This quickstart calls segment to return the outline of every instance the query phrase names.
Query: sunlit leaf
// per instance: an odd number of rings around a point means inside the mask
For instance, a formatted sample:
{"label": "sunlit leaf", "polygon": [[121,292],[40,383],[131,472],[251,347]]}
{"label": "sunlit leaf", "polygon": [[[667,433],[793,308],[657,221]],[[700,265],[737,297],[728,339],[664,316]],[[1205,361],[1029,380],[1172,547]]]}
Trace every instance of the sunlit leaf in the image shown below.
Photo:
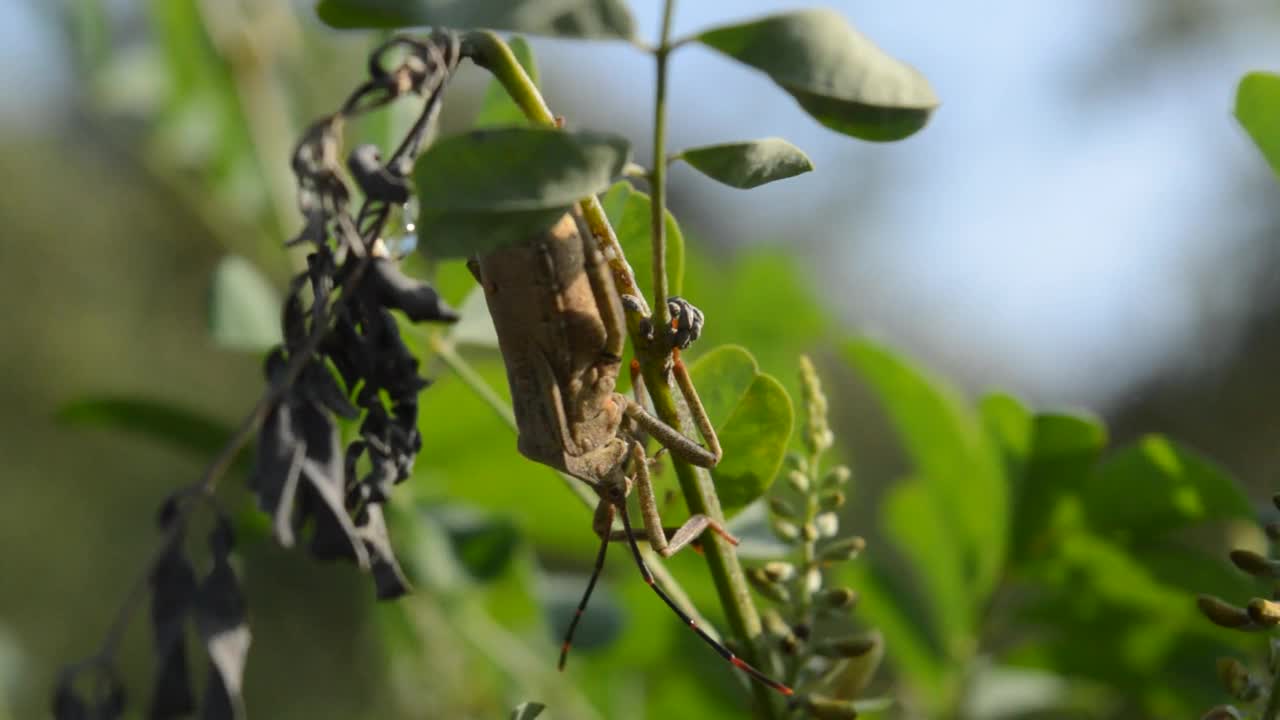
{"label": "sunlit leaf", "polygon": [[1053,549],[1056,538],[1061,529],[1055,526],[1055,514],[1059,511],[1061,503],[1077,494],[1081,486],[1093,471],[1107,440],[1106,428],[1093,418],[1069,414],[1048,413],[1035,416],[1031,422],[1030,448],[1021,472],[1012,483],[1016,508],[1012,520],[1011,549],[1015,563],[1026,561]]}
{"label": "sunlit leaf", "polygon": [[842,15],[832,10],[816,9],[781,14],[746,23],[716,28],[700,34],[696,39],[738,61],[761,70],[796,99],[805,111],[832,130],[867,140],[884,141],[903,139],[924,127],[938,101],[926,79],[913,68],[893,58],[852,27]]}
{"label": "sunlit leaf", "polygon": [[808,172],[814,168],[812,162],[799,148],[780,138],[767,138],[759,140],[721,144],[692,148],[681,151],[677,156],[705,175],[726,185],[741,189],[748,189]]}
{"label": "sunlit leaf", "polygon": [[920,584],[920,603],[928,610],[927,621],[947,657],[970,637],[976,598],[967,586],[963,550],[948,533],[946,519],[949,509],[936,495],[931,494],[928,484],[914,479],[894,485],[883,504],[882,521],[886,534],[910,562],[911,571]]}
{"label": "sunlit leaf", "polygon": [[[514,126],[528,125],[528,121],[525,115],[511,98],[504,86],[496,78],[490,80],[473,126],[477,128]],[[533,83],[537,86],[539,79],[538,69],[529,44],[524,38],[517,36],[509,39],[509,45],[517,61],[528,75]]]}
{"label": "sunlit leaf", "polygon": [[268,349],[281,341],[280,320],[281,301],[276,290],[254,265],[242,257],[231,255],[223,258],[214,270],[209,299],[209,328],[215,342],[224,348],[256,352]]}
{"label": "sunlit leaf", "polygon": [[625,3],[620,0],[468,0],[461,2],[454,0],[320,0],[316,11],[324,22],[337,28],[398,28],[418,26],[461,28],[484,28],[540,35],[586,38],[629,38],[633,32],[633,21]]}
{"label": "sunlit leaf", "polygon": [[1236,97],[1235,116],[1262,152],[1274,172],[1280,173],[1280,75],[1264,72],[1253,72],[1246,75],[1239,84]]}
{"label": "sunlit leaf", "polygon": [[621,172],[629,151],[626,141],[611,135],[589,132],[570,132],[540,128],[509,128],[474,131],[439,140],[422,156],[414,170],[420,208],[418,228],[424,251],[434,258],[464,257],[515,242],[550,228],[577,200],[604,191]]}
{"label": "sunlit leaf", "polygon": [[913,474],[928,486],[928,492],[946,511],[938,520],[951,545],[962,555],[961,565],[970,570],[965,585],[976,601],[984,596],[992,587],[1003,564],[1008,537],[1009,513],[1009,490],[1000,456],[971,410],[953,389],[930,377],[890,350],[864,340],[845,345],[845,357],[876,393],[915,469]]}
{"label": "sunlit leaf", "polygon": [[1146,436],[1134,445],[1107,459],[1082,488],[1082,500],[1093,527],[1125,537],[1139,538],[1152,534],[1165,533],[1200,522],[1233,518],[1253,518],[1252,507],[1242,489],[1231,477],[1208,461],[1160,436]]}
{"label": "sunlit leaf", "polygon": [[727,515],[741,509],[762,495],[772,483],[779,469],[791,435],[793,414],[790,398],[777,380],[761,372],[749,352],[739,346],[721,346],[702,356],[689,370],[724,450],[724,457],[711,473],[720,499]]}

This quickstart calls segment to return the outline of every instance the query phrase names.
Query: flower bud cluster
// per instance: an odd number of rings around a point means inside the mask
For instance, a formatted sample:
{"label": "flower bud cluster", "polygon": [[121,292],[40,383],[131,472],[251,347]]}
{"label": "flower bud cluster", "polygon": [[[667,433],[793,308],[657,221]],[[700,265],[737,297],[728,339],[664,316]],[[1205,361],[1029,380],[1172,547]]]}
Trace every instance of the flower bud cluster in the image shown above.
{"label": "flower bud cluster", "polygon": [[[1214,595],[1203,594],[1196,599],[1201,614],[1220,627],[1252,633],[1273,631],[1280,622],[1280,561],[1241,547],[1230,552],[1230,560],[1237,569],[1269,584],[1271,590],[1266,597],[1254,597],[1241,607]],[[1280,637],[1273,635],[1269,639],[1267,663],[1260,671],[1253,671],[1236,658],[1219,658],[1217,665],[1218,677],[1226,693],[1239,704],[1280,708],[1280,698],[1271,698],[1280,686]],[[1233,705],[1221,705],[1211,709],[1202,716],[1202,720],[1219,720],[1253,716]],[[1270,522],[1262,528],[1273,545],[1280,540],[1280,524]],[[1271,498],[1274,505],[1280,510],[1280,494]]]}
{"label": "flower bud cluster", "polygon": [[[851,631],[849,617],[859,601],[856,590],[829,584],[830,571],[856,558],[865,549],[865,539],[855,536],[840,537],[840,512],[846,504],[851,472],[847,465],[823,466],[824,455],[835,443],[829,424],[827,400],[813,364],[803,355],[800,360],[801,398],[805,454],[790,454],[784,467],[783,482],[777,484],[767,503],[770,526],[775,536],[792,549],[785,558],[768,562],[747,571],[747,578],[758,594],[774,605],[761,614],[765,630],[783,657],[790,677],[802,692],[794,707],[813,718],[851,718],[857,715],[853,699],[874,673],[882,645],[878,633],[857,634]],[[860,676],[852,679],[845,677],[851,670]],[[838,683],[840,692],[831,692]]]}

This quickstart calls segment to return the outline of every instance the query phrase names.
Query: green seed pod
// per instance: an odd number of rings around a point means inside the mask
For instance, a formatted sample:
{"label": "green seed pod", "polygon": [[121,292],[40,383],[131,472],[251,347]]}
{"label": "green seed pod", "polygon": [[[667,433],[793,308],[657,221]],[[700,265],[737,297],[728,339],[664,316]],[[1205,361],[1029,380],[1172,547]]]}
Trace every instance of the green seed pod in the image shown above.
{"label": "green seed pod", "polygon": [[1237,549],[1230,552],[1230,559],[1237,568],[1253,576],[1261,578],[1280,579],[1280,563],[1269,559],[1253,551],[1242,549]]}
{"label": "green seed pod", "polygon": [[1197,605],[1202,614],[1212,622],[1222,627],[1234,629],[1253,629],[1257,628],[1247,611],[1212,595],[1200,595],[1197,599]]}
{"label": "green seed pod", "polygon": [[793,507],[783,499],[776,497],[770,497],[768,501],[771,513],[776,517],[787,520],[797,520],[798,516]]}
{"label": "green seed pod", "polygon": [[772,531],[780,539],[786,542],[795,542],[799,537],[800,533],[800,529],[794,524],[785,520],[774,518],[770,521]]}
{"label": "green seed pod", "polygon": [[841,491],[836,490],[824,493],[818,498],[819,506],[822,510],[829,511],[837,510],[844,506],[846,499],[846,495]]}
{"label": "green seed pod", "polygon": [[817,527],[812,523],[805,523],[801,529],[801,537],[807,542],[815,542],[819,536]]}
{"label": "green seed pod", "polygon": [[818,655],[829,658],[855,658],[860,657],[874,650],[877,644],[877,638],[869,635],[862,636],[850,636],[839,638],[834,638],[815,643],[814,650]]}
{"label": "green seed pod", "polygon": [[1261,687],[1251,677],[1246,667],[1235,658],[1225,657],[1217,659],[1218,676],[1227,693],[1238,700],[1249,701],[1256,700],[1261,693]]}
{"label": "green seed pod", "polygon": [[789,468],[803,473],[807,473],[809,469],[807,460],[803,455],[796,453],[788,453],[785,457],[785,465]]}
{"label": "green seed pod", "polygon": [[788,483],[797,493],[804,494],[808,493],[810,486],[810,481],[807,474],[798,470],[793,470],[787,473],[786,478]]}
{"label": "green seed pod", "polygon": [[780,649],[787,655],[793,655],[799,650],[799,641],[791,629],[776,610],[770,608],[762,616],[762,622],[767,633],[776,638]]}
{"label": "green seed pod", "polygon": [[790,594],[785,587],[770,580],[762,568],[753,568],[746,573],[747,578],[751,585],[764,597],[780,604],[788,604],[790,600]]}
{"label": "green seed pod", "polygon": [[866,546],[865,540],[859,536],[855,536],[834,541],[824,547],[818,554],[818,561],[824,563],[836,563],[850,560],[857,556]]}
{"label": "green seed pod", "polygon": [[1233,706],[1227,705],[1222,705],[1212,708],[1201,717],[1201,720],[1242,720],[1243,716],[1238,709]]}
{"label": "green seed pod", "polygon": [[839,531],[839,518],[837,514],[833,512],[825,512],[817,515],[813,521],[819,537],[828,538],[835,537]]}
{"label": "green seed pod", "polygon": [[842,587],[828,589],[820,593],[817,597],[818,604],[825,609],[839,611],[849,609],[855,606],[859,598],[858,593],[853,589]]}
{"label": "green seed pod", "polygon": [[1272,627],[1280,623],[1280,602],[1271,601],[1261,598],[1253,598],[1247,606],[1247,613],[1251,620],[1259,626]]}
{"label": "green seed pod", "polygon": [[819,720],[853,720],[857,718],[858,714],[853,701],[841,700],[820,695],[808,695],[803,702],[803,707],[810,717]]}
{"label": "green seed pod", "polygon": [[772,561],[765,564],[762,569],[767,578],[774,583],[787,581],[794,577],[796,570],[795,566],[790,563],[779,561]]}
{"label": "green seed pod", "polygon": [[822,484],[824,488],[838,488],[842,487],[848,483],[851,477],[851,471],[846,465],[839,465],[832,468],[824,478]]}

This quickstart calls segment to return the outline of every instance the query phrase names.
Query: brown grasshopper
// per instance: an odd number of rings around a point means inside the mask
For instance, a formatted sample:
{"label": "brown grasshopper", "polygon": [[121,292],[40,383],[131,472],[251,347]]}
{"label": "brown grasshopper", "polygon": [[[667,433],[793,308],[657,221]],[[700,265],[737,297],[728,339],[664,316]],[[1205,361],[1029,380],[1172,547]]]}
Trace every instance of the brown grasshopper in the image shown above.
{"label": "brown grasshopper", "polygon": [[[719,441],[675,347],[671,370],[707,448],[700,445],[649,413],[640,402],[643,393],[638,374],[633,372],[636,400],[615,392],[626,336],[623,300],[616,291],[611,272],[576,208],[547,232],[524,243],[507,246],[472,259],[468,265],[483,289],[505,365],[518,429],[518,450],[526,457],[582,480],[599,496],[592,527],[602,540],[593,572],[562,646],[559,666],[563,669],[574,631],[602,569],[610,541],[627,541],[643,579],[691,629],[727,660],[761,682],[789,696],[793,691],[745,662],[699,627],[656,583],[642,557],[625,506],[633,484],[638,491],[645,540],[664,558],[672,555],[710,529],[734,543],[738,542],[717,521],[697,513],[676,530],[663,527],[648,469],[649,463],[639,432],[648,434],[674,455],[703,468],[715,467],[721,456]],[[699,332],[702,314],[679,298],[671,298],[675,346],[687,346]],[[612,531],[615,515],[622,517],[621,533]]]}

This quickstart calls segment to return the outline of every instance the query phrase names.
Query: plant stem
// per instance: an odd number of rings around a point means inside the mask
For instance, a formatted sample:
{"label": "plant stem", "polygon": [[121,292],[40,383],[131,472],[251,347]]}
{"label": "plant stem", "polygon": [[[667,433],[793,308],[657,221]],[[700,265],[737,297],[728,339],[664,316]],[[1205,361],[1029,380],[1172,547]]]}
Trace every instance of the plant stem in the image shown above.
{"label": "plant stem", "polygon": [[[738,653],[744,661],[767,671],[772,667],[762,649],[763,628],[733,546],[713,532],[703,543],[704,554],[732,635],[743,641]],[[533,124],[550,127],[559,125],[535,86],[501,38],[488,30],[466,33],[462,41],[463,54],[491,72]],[[656,414],[667,424],[684,431],[671,389],[669,377],[670,349],[637,332],[637,328],[629,322],[629,331]],[[587,222],[610,264],[618,291],[644,301],[614,233],[597,199],[593,196],[581,201],[580,206]],[[710,474],[673,456],[671,459],[690,513],[701,513],[723,522],[723,512]],[[773,691],[758,682],[750,684],[758,718],[781,718]],[[665,218],[665,208],[655,200],[652,204],[661,211],[655,213],[657,228]],[[672,9],[670,0],[664,14],[664,46]],[[661,167],[664,149],[659,146],[654,148],[655,165]],[[657,297],[655,302],[666,317],[665,297]],[[665,274],[655,265],[655,276],[662,275],[665,288]],[[656,198],[660,183],[655,181],[653,190]],[[655,176],[665,182],[665,173]],[[663,56],[670,52],[672,46],[667,46]]]}
{"label": "plant stem", "polygon": [[652,147],[652,163],[650,172],[653,297],[654,308],[652,322],[659,341],[663,340],[669,332],[669,320],[667,304],[668,284],[666,269],[665,215],[666,175],[665,151],[667,66],[671,23],[674,12],[675,0],[665,0],[659,43],[653,53],[656,65],[656,79]]}

